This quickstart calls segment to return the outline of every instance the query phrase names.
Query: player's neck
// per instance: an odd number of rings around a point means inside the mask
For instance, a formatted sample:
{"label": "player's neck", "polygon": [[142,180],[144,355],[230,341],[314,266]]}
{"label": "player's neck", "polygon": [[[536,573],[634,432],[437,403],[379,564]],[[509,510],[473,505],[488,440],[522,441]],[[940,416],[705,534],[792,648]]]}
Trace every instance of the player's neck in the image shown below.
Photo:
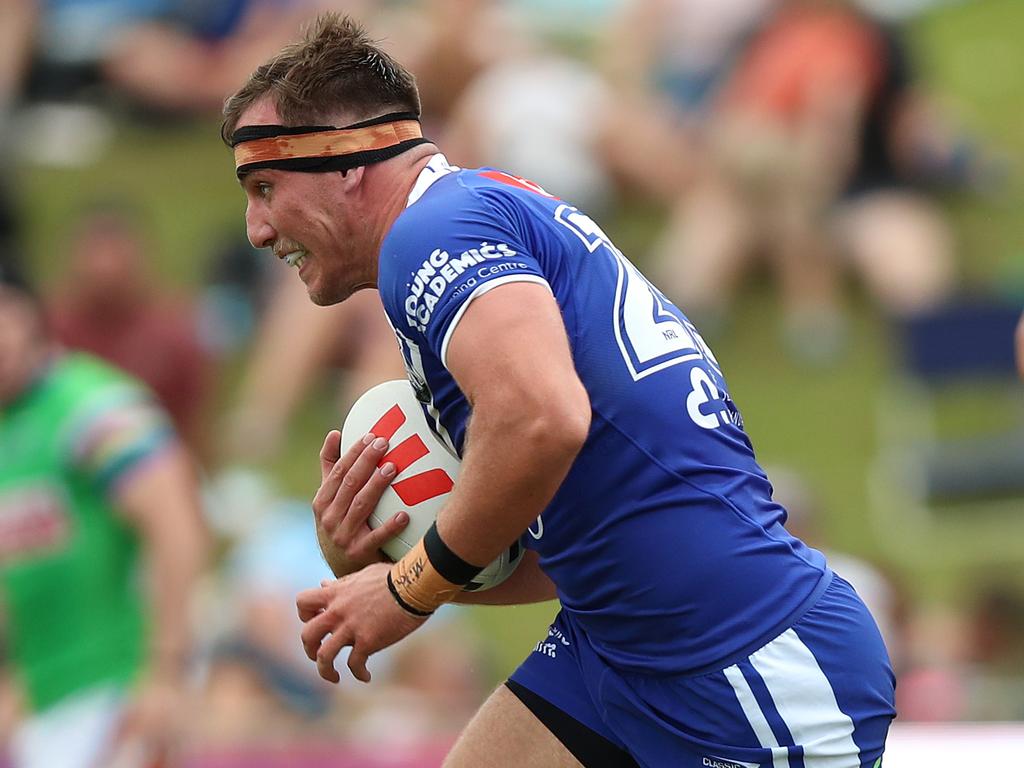
{"label": "player's neck", "polygon": [[381,235],[381,242],[408,204],[409,196],[420,174],[433,156],[440,151],[436,146],[428,143],[418,146],[395,158],[397,162],[393,169],[394,176],[387,185],[386,200],[384,207],[383,228]]}

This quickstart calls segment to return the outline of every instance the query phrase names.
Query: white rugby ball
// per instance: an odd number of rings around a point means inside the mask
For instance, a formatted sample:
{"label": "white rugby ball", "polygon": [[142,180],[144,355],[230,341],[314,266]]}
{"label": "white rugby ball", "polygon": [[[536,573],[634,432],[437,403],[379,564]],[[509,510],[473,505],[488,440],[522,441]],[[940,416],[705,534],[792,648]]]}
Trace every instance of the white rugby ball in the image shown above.
{"label": "white rugby ball", "polygon": [[[383,545],[382,551],[395,562],[423,537],[448,499],[459,473],[460,460],[435,434],[428,425],[423,409],[410,383],[404,379],[385,382],[370,389],[357,400],[348,413],[342,428],[341,447],[342,453],[368,433],[389,439],[388,451],[379,464],[389,461],[396,465],[398,472],[367,520],[372,529],[402,510],[408,511],[410,522],[406,528]],[[464,588],[471,591],[488,589],[504,581],[517,567],[524,552],[517,540]]]}

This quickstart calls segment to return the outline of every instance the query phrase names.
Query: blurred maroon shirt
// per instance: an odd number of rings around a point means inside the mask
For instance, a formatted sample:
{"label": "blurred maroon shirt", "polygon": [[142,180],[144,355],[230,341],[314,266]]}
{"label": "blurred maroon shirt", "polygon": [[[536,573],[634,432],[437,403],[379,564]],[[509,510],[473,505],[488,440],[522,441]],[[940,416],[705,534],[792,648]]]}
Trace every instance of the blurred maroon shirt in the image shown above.
{"label": "blurred maroon shirt", "polygon": [[90,352],[135,376],[149,386],[167,410],[185,441],[196,448],[200,416],[208,391],[208,359],[198,337],[194,312],[188,304],[149,299],[128,305],[109,305],[100,308],[65,297],[51,303],[49,320],[56,339],[67,348]]}

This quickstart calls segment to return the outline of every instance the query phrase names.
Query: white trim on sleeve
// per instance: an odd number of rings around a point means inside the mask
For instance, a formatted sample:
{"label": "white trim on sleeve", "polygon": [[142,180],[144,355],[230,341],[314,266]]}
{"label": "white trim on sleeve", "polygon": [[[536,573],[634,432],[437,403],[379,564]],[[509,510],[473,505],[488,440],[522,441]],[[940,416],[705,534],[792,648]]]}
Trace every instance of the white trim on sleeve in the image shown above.
{"label": "white trim on sleeve", "polygon": [[546,286],[550,292],[551,288],[546,279],[538,275],[526,273],[516,273],[493,279],[478,286],[461,305],[456,312],[449,325],[443,338],[440,351],[440,357],[442,364],[447,370],[447,351],[453,332],[472,301],[489,291],[501,285],[517,282],[531,282]]}

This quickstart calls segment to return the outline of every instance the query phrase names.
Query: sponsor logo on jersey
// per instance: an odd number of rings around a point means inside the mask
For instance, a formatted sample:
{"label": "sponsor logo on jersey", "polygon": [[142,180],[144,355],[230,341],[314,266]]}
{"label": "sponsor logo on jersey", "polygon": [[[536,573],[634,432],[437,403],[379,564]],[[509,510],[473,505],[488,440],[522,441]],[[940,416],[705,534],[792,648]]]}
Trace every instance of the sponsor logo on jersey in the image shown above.
{"label": "sponsor logo on jersey", "polygon": [[[480,278],[489,277],[496,273],[491,271],[484,274],[478,267],[486,262],[514,257],[518,253],[505,243],[493,244],[484,241],[478,247],[466,250],[454,257],[447,251],[439,248],[434,250],[415,272],[408,287],[409,291],[404,303],[408,324],[421,332],[425,332],[437,304],[453,284],[458,284],[456,290],[475,286]],[[526,265],[515,264],[520,268]]]}
{"label": "sponsor logo on jersey", "polygon": [[702,765],[705,768],[757,768],[757,764],[736,761],[713,757],[704,757],[702,760]]}
{"label": "sponsor logo on jersey", "polygon": [[550,658],[557,658],[557,647],[556,643],[540,641],[535,645],[534,652]]}
{"label": "sponsor logo on jersey", "polygon": [[0,496],[0,563],[15,561],[24,557],[60,550],[70,538],[70,521],[59,493],[49,487],[19,488]]}
{"label": "sponsor logo on jersey", "polygon": [[400,347],[408,378],[415,392],[417,400],[423,404],[428,426],[435,435],[454,456],[459,456],[454,443],[446,428],[440,422],[440,414],[434,402],[434,397],[427,380],[421,352],[417,344],[392,326]]}
{"label": "sponsor logo on jersey", "polygon": [[548,632],[548,637],[557,639],[563,646],[571,646],[570,642],[560,630],[553,626],[550,626]]}

